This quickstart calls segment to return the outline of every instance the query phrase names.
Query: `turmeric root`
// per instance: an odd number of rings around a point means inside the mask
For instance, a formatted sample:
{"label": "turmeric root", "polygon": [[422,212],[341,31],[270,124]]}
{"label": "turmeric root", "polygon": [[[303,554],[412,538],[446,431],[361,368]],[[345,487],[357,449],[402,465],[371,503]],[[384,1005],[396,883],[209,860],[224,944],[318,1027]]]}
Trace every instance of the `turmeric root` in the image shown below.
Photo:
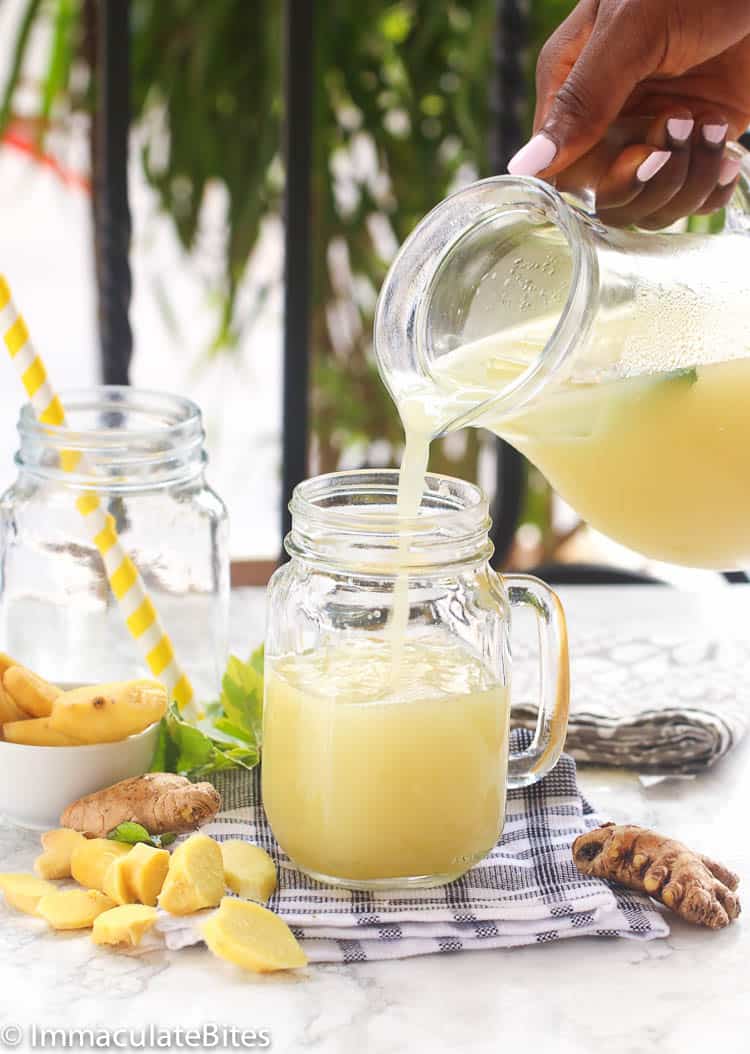
{"label": "turmeric root", "polygon": [[72,828],[88,835],[104,837],[122,822],[133,821],[144,826],[150,834],[189,832],[214,818],[221,805],[219,792],[209,783],[192,784],[186,777],[165,773],[150,773],[143,776],[124,780],[110,787],[84,797],[70,805],[62,814],[61,825]]}
{"label": "turmeric root", "polygon": [[650,830],[636,826],[608,823],[576,838],[572,848],[574,862],[581,873],[616,882],[629,888],[646,893],[661,902],[688,922],[716,929],[725,927],[740,914],[740,903],[735,891],[740,880],[733,872],[705,856],[692,851],[681,843]]}
{"label": "turmeric root", "polygon": [[34,718],[49,717],[55,700],[62,694],[60,689],[26,668],[22,666],[12,666],[3,674],[3,685],[6,691],[17,705],[24,711],[26,715]]}

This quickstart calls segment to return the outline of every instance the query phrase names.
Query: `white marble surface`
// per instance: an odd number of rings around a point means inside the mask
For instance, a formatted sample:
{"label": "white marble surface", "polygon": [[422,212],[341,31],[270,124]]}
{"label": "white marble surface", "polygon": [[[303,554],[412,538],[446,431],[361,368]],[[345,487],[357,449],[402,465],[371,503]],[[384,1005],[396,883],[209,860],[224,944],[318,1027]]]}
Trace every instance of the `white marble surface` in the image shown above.
{"label": "white marble surface", "polygon": [[[86,936],[48,934],[43,924],[0,907],[0,1051],[7,1026],[83,1027],[198,1026],[207,1023],[271,1030],[274,1051],[312,1051],[326,1054],[428,1052],[522,1050],[559,1054],[691,1054],[706,1050],[734,1054],[750,1050],[750,933],[744,919],[720,934],[701,931],[675,921],[670,939],[646,943],[588,938],[512,951],[473,952],[378,964],[314,967],[293,976],[247,977],[198,948],[170,954],[157,946],[128,955],[95,948]],[[749,875],[750,741],[712,771],[691,781],[667,781],[646,790],[634,774],[588,769],[580,781],[600,812],[664,829]],[[668,590],[602,588],[562,592],[569,615],[572,648],[591,620],[607,619],[615,636],[637,623],[642,631],[666,624],[689,635],[749,626],[750,590],[736,589],[695,596]],[[249,591],[235,598],[234,646],[244,652],[260,638],[263,596]],[[4,871],[28,869],[36,852],[36,836],[0,826],[0,866]],[[31,1049],[29,1030],[15,1049]]]}

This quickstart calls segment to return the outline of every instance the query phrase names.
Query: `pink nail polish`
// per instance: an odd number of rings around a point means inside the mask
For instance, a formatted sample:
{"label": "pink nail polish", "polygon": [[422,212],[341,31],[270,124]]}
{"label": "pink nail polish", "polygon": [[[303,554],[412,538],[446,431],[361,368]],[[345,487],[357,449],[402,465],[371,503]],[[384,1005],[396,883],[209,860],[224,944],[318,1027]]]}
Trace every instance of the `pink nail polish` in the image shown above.
{"label": "pink nail polish", "polygon": [[718,179],[718,185],[724,187],[732,183],[739,173],[741,169],[741,161],[733,157],[725,157],[721,162]]}
{"label": "pink nail polish", "polygon": [[667,163],[670,159],[672,155],[671,151],[654,151],[645,159],[637,169],[636,176],[640,182],[645,183],[654,177]]}
{"label": "pink nail polish", "polygon": [[691,118],[670,118],[666,124],[667,131],[670,136],[675,142],[682,143],[687,142],[693,132],[694,126],[694,120]]}
{"label": "pink nail polish", "polygon": [[702,127],[702,134],[705,141],[711,145],[720,145],[724,140],[728,132],[728,124],[723,123],[719,124],[704,124]]}
{"label": "pink nail polish", "polygon": [[545,133],[540,133],[535,136],[519,151],[515,155],[508,164],[508,172],[513,175],[524,176],[534,176],[551,164],[557,153],[557,146]]}

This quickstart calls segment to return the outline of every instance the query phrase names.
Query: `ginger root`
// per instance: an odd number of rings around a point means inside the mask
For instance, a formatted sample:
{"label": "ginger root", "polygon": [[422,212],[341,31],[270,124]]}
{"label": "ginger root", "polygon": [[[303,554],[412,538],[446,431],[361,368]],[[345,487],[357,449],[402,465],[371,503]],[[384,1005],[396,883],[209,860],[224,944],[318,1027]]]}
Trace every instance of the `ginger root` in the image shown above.
{"label": "ginger root", "polygon": [[269,854],[261,848],[244,840],[229,840],[221,844],[225,880],[227,887],[241,897],[257,901],[267,901],[277,888],[277,876],[275,864]]}
{"label": "ginger root", "polygon": [[145,775],[124,780],[110,787],[83,797],[66,808],[61,817],[61,824],[91,836],[104,837],[122,822],[133,821],[142,825],[152,834],[181,833],[193,830],[212,819],[219,810],[222,801],[218,792],[210,783],[192,784],[186,777],[165,773],[150,773]]}
{"label": "ginger root", "polygon": [[609,823],[577,837],[572,846],[574,865],[584,874],[616,882],[631,889],[646,893],[674,911],[686,921],[713,929],[723,928],[740,915],[740,903],[735,891],[740,880],[733,872],[705,856],[692,851],[679,842],[642,827]]}

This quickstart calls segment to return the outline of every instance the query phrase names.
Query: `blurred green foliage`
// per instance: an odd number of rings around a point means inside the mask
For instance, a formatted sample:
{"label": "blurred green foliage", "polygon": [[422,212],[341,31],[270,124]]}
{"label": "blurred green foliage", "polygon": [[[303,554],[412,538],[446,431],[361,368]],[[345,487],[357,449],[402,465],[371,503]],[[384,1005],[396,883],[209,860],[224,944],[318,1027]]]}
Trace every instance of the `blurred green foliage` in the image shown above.
{"label": "blurred green foliage", "polygon": [[[396,413],[377,375],[372,355],[371,326],[376,295],[394,251],[421,217],[460,181],[487,174],[491,51],[498,0],[328,0],[317,5],[314,114],[313,223],[313,469],[334,469],[354,446],[361,461],[369,460],[374,441],[387,440],[391,461],[397,458],[401,435]],[[221,278],[210,299],[221,306],[212,351],[230,350],[240,343],[249,320],[240,314],[236,293],[259,237],[263,218],[280,212],[284,176],[279,155],[283,103],[281,90],[282,4],[277,0],[173,0],[169,3],[131,0],[133,116],[139,127],[142,169],[187,251],[198,245],[205,188],[218,179],[228,192],[227,235]],[[14,61],[0,110],[0,132],[10,121],[33,30],[41,18],[50,26],[46,71],[38,86],[36,119],[41,144],[50,127],[64,127],[67,115],[91,111],[95,0],[27,0],[14,48]],[[536,52],[550,31],[573,7],[571,0],[547,0],[531,4],[531,39],[524,59],[531,93]],[[432,466],[471,478],[477,473],[478,439],[473,430],[457,456],[436,445]],[[548,520],[549,500],[537,497],[531,514]]]}

